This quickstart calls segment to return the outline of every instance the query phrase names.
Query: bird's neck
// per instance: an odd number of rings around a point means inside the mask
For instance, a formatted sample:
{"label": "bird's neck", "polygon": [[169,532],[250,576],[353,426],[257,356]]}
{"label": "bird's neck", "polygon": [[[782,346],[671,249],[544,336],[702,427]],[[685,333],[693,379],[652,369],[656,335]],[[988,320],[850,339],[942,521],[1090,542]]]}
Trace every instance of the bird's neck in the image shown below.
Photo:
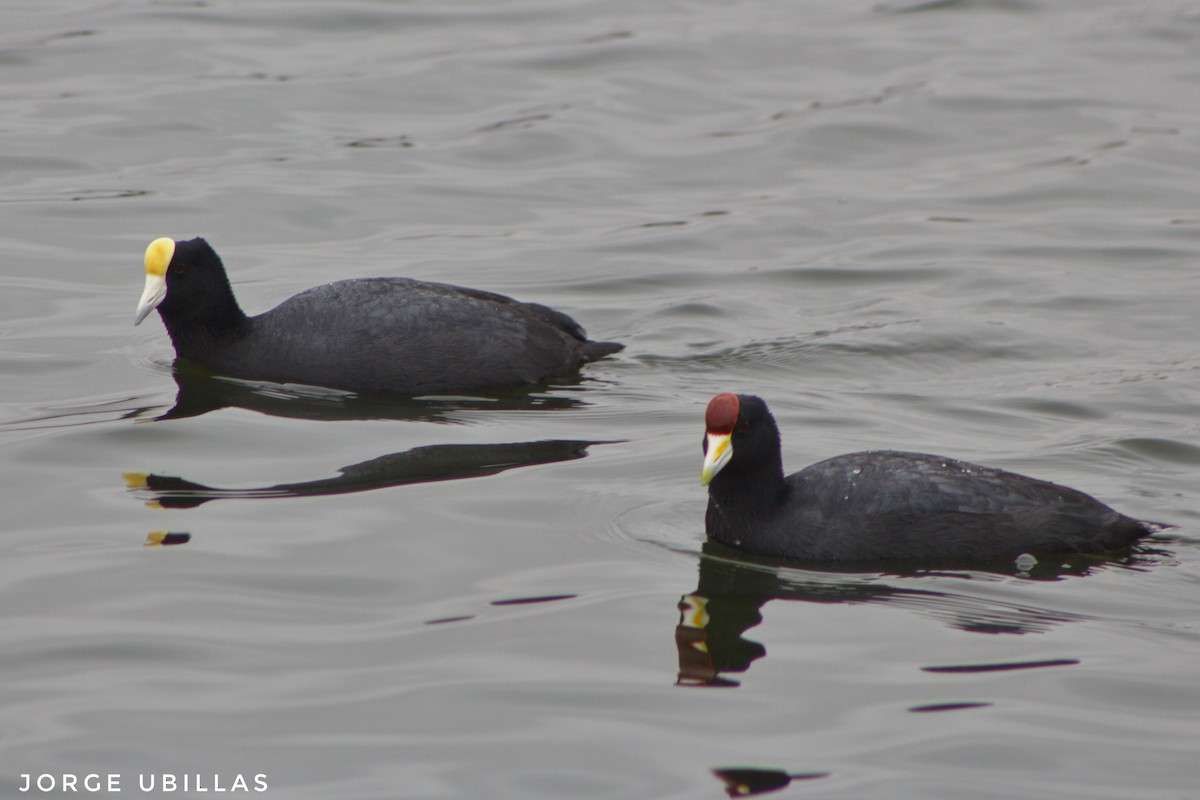
{"label": "bird's neck", "polygon": [[785,501],[787,494],[787,485],[784,479],[781,460],[770,459],[759,463],[751,470],[723,471],[714,478],[709,488],[709,502],[706,517],[707,534],[718,540],[738,547],[778,511]]}
{"label": "bird's neck", "polygon": [[178,356],[203,363],[205,354],[215,352],[218,348],[225,347],[247,335],[251,327],[251,321],[240,308],[230,292],[227,296],[210,298],[204,306],[190,309],[184,314],[162,314],[163,321]]}

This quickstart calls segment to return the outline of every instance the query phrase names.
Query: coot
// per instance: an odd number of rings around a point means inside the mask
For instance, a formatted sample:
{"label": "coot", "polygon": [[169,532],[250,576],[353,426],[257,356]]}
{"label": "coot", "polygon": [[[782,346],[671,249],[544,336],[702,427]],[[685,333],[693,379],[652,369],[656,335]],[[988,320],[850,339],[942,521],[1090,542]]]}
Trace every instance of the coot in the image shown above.
{"label": "coot", "polygon": [[203,238],[177,242],[161,237],[150,244],[145,255],[146,285],[136,312],[135,325],[157,308],[179,358],[196,362],[224,375],[252,380],[313,385],[358,392],[411,394],[460,391],[529,384],[570,371],[623,348],[620,343],[589,341],[583,328],[569,316],[539,304],[520,302],[499,294],[445,284],[401,278],[375,278],[343,280],[307,290],[260,315],[249,317],[239,308],[220,258]]}
{"label": "coot", "polygon": [[1130,519],[1078,490],[1004,471],[934,455],[888,451],[862,452],[836,456],[784,477],[778,428],[765,403],[759,397],[726,393],[715,396],[707,406],[702,483],[710,488],[705,527],[710,538],[750,552],[805,561],[875,561],[880,560],[967,561],[1039,553],[1098,552],[1120,549],[1165,526]]}

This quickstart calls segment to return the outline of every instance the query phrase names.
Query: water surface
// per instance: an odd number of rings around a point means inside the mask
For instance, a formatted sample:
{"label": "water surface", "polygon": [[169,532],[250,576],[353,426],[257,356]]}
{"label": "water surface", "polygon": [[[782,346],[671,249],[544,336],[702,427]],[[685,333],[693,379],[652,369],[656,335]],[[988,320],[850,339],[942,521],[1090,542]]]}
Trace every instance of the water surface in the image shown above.
{"label": "water surface", "polygon": [[[824,798],[1183,798],[1196,787],[1200,423],[1196,298],[1200,296],[1199,15],[1180,2],[677,2],[96,2],[8,3],[0,13],[4,212],[0,217],[0,432],[5,508],[0,569],[0,780],[14,796],[22,773],[121,773],[126,795],[213,796],[161,790],[163,773],[225,783],[265,774],[270,798],[710,798],[732,787]],[[995,570],[837,572],[758,562],[704,548],[699,439],[706,400],[728,390],[760,393],[779,417],[788,467],[871,446],[939,452],[1076,486],[1130,514],[1179,526],[1127,555]],[[131,327],[147,242],[205,235],[224,257],[243,307],[256,313],[318,282],[380,273],[456,282],[554,305],[627,350],[571,379],[521,392],[394,402],[177,374],[159,321]],[[161,776],[153,792],[137,792],[139,774]]]}

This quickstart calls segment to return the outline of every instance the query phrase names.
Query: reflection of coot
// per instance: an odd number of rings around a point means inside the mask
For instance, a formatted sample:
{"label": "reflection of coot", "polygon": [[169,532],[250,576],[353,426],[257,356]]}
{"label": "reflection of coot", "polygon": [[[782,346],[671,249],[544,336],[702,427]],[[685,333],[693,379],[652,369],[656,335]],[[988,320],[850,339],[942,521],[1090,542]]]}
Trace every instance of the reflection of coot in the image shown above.
{"label": "reflection of coot", "polygon": [[145,253],[146,285],[135,316],[136,323],[157,308],[178,355],[227,375],[251,380],[314,385],[359,392],[413,394],[529,384],[570,371],[621,349],[620,343],[588,341],[585,331],[569,316],[539,304],[519,302],[505,296],[479,290],[402,278],[372,278],[339,281],[310,289],[257,316],[249,317],[238,306],[220,258],[203,238],[180,242],[162,237],[152,242]]}
{"label": "reflection of coot", "polygon": [[193,508],[215,499],[281,498],[343,494],[420,483],[488,476],[513,468],[584,458],[590,446],[599,442],[559,440],[495,444],[429,445],[391,454],[339,469],[337,476],[298,483],[239,489],[223,489],[208,486],[172,476],[131,472],[124,475],[128,489],[151,493],[150,505],[163,508]]}
{"label": "reflection of coot", "polygon": [[894,561],[878,562],[870,570],[864,564],[813,564],[800,568],[794,561],[750,555],[710,539],[703,544],[697,587],[681,598],[675,638],[679,661],[679,685],[736,686],[738,681],[730,674],[746,672],[753,662],[767,655],[766,646],[744,635],[762,622],[763,608],[769,601],[796,601],[824,604],[873,604],[906,609],[941,621],[952,628],[973,633],[996,635],[1037,634],[1058,625],[1086,619],[1075,614],[1001,599],[988,592],[979,596],[972,591],[980,575],[1007,575],[1053,583],[1067,576],[1084,577],[1096,570],[1152,563],[1171,554],[1147,549],[1118,559],[1078,555],[1060,559],[1045,558],[1028,572],[1015,567],[1011,559],[971,570],[934,571]]}
{"label": "reflection of coot", "polygon": [[765,403],[758,397],[725,393],[711,399],[706,414],[705,458],[701,481],[710,487],[705,529],[713,539],[751,552],[798,560],[837,562],[889,559],[963,561],[1036,553],[1101,552],[1124,548],[1164,526],[1128,518],[1078,490],[999,470],[933,455],[882,451],[839,455],[784,478],[778,428]]}
{"label": "reflection of coot", "polygon": [[[371,420],[382,419],[453,423],[474,412],[507,411],[553,411],[574,409],[586,405],[581,387],[577,391],[568,380],[556,379],[553,384],[473,390],[469,394],[435,395],[419,397],[359,395],[349,392],[313,387],[241,380],[215,374],[208,369],[187,361],[177,361],[171,369],[178,388],[174,405],[156,419],[165,420],[198,416],[228,407],[242,408],[271,416],[319,421]],[[569,388],[570,392],[555,391]]]}
{"label": "reflection of coot", "polygon": [[731,797],[744,797],[772,792],[785,788],[792,782],[798,780],[810,780],[828,777],[831,773],[825,772],[791,773],[784,770],[747,767],[726,768],[711,769],[714,776],[725,784],[727,794]]}

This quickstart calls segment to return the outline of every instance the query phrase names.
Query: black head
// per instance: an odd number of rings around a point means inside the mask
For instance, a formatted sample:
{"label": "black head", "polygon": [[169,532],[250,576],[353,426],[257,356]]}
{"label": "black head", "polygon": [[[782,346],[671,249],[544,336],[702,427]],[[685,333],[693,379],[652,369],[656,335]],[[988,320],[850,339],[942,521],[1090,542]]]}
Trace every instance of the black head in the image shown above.
{"label": "black head", "polygon": [[702,443],[705,457],[702,473],[702,484],[707,485],[719,474],[731,476],[766,470],[781,474],[780,438],[776,423],[764,401],[756,396],[724,393],[716,396],[711,400],[706,411],[706,433]]}
{"label": "black head", "polygon": [[160,238],[151,243],[145,254],[146,285],[134,319],[137,325],[156,307],[169,330],[197,322],[215,327],[237,324],[244,316],[238,307],[221,260],[211,246],[202,238],[176,242],[168,238]]}

